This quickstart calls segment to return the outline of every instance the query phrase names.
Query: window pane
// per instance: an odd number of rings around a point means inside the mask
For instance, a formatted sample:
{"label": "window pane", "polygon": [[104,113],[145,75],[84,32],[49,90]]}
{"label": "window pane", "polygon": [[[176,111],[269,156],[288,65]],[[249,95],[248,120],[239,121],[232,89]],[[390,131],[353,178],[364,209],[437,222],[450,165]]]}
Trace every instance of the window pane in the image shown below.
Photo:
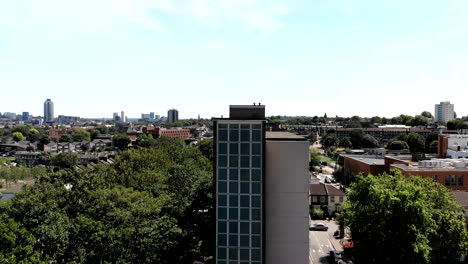
{"label": "window pane", "polygon": [[227,222],[223,221],[218,221],[218,232],[221,233],[227,233]]}
{"label": "window pane", "polygon": [[252,222],[251,226],[252,232],[252,234],[260,234],[260,228],[261,230],[260,226],[261,227],[260,223],[256,222]]}
{"label": "window pane", "polygon": [[239,129],[239,124],[230,124],[229,127],[231,129]]}
{"label": "window pane", "polygon": [[227,236],[223,234],[218,234],[218,246],[227,246]]}
{"label": "window pane", "polygon": [[249,193],[249,183],[247,182],[241,182],[241,193]]}
{"label": "window pane", "polygon": [[451,185],[456,185],[456,176],[455,175],[451,175]]}
{"label": "window pane", "polygon": [[243,220],[249,220],[249,209],[245,208],[247,209],[240,209],[241,215],[240,219]]}
{"label": "window pane", "polygon": [[[229,220],[238,220],[238,208],[229,208]],[[236,224],[237,226],[237,221]]]}
{"label": "window pane", "polygon": [[239,157],[237,156],[232,155],[228,158],[230,159],[229,162],[229,166],[232,167],[238,167],[239,159]]}
{"label": "window pane", "polygon": [[259,142],[261,141],[261,130],[252,130],[252,141]]}
{"label": "window pane", "polygon": [[226,195],[219,195],[218,198],[218,206],[227,206],[227,199]]}
{"label": "window pane", "polygon": [[261,125],[259,124],[253,124],[252,127],[252,129],[261,129]]}
{"label": "window pane", "polygon": [[237,234],[238,232],[238,222],[229,222],[229,233],[232,234]]}
{"label": "window pane", "polygon": [[260,247],[260,236],[252,235],[252,247]]}
{"label": "window pane", "polygon": [[221,193],[226,193],[227,191],[227,182],[225,181],[218,181],[218,192]]}
{"label": "window pane", "polygon": [[227,255],[227,250],[228,249],[219,247],[218,250],[218,259],[226,259]]}
{"label": "window pane", "polygon": [[241,154],[245,155],[249,155],[250,153],[250,144],[248,143],[241,143]]}
{"label": "window pane", "polygon": [[218,208],[218,218],[221,219],[227,219],[227,208]]}
{"label": "window pane", "polygon": [[249,244],[250,239],[248,235],[241,235],[240,238],[240,246],[243,247],[247,247],[251,246]]}
{"label": "window pane", "polygon": [[232,141],[238,141],[239,139],[239,130],[230,130],[229,136],[229,140]]}
{"label": "window pane", "polygon": [[229,185],[229,193],[238,193],[238,182],[230,182]]}
{"label": "window pane", "polygon": [[260,168],[261,166],[261,160],[260,156],[252,156],[252,167],[255,168]]}
{"label": "window pane", "polygon": [[241,124],[241,129],[250,129],[250,124]]}
{"label": "window pane", "polygon": [[260,181],[261,177],[261,170],[257,169],[252,169],[252,181]]}
{"label": "window pane", "polygon": [[260,209],[252,209],[252,220],[260,220]]}
{"label": "window pane", "polygon": [[249,207],[249,201],[250,199],[249,198],[251,197],[244,195],[243,194],[240,198],[240,206],[243,207]]}
{"label": "window pane", "polygon": [[447,175],[445,177],[445,185],[450,185],[450,177],[451,176]]}
{"label": "window pane", "polygon": [[220,124],[218,125],[219,129],[223,129],[221,128],[227,129],[228,128],[227,124]]}
{"label": "window pane", "polygon": [[240,260],[247,260],[248,262],[249,258],[249,251],[251,250],[245,249],[240,249]]}
{"label": "window pane", "polygon": [[240,233],[243,234],[249,234],[249,223],[247,222],[241,222],[240,225]]}
{"label": "window pane", "polygon": [[219,143],[218,148],[218,153],[221,154],[227,154],[227,143]]}
{"label": "window pane", "polygon": [[227,180],[227,170],[225,169],[218,169],[218,179],[221,180]]}
{"label": "window pane", "polygon": [[232,207],[238,207],[238,196],[236,195],[230,195],[229,198],[229,206]]}
{"label": "window pane", "polygon": [[226,167],[227,165],[227,156],[225,155],[219,155],[218,158],[218,163],[219,167]]}
{"label": "window pane", "polygon": [[252,260],[255,261],[260,261],[260,250],[258,249],[252,249],[251,252],[252,256]]}
{"label": "window pane", "polygon": [[259,143],[252,143],[252,154],[259,155],[261,154],[261,144]]}
{"label": "window pane", "polygon": [[249,156],[241,156],[241,167],[244,168],[248,168],[250,167],[250,163],[249,160],[250,162]]}
{"label": "window pane", "polygon": [[261,201],[260,196],[253,196],[251,197],[252,201],[252,207],[260,208],[260,205]]}
{"label": "window pane", "polygon": [[238,236],[236,235],[230,235],[229,238],[229,246],[233,246],[237,247],[238,245]]}
{"label": "window pane", "polygon": [[246,142],[250,141],[250,130],[241,130],[241,141]]}
{"label": "window pane", "polygon": [[247,169],[241,169],[240,171],[241,177],[241,181],[249,181],[250,179],[249,170]]}
{"label": "window pane", "polygon": [[219,141],[227,141],[227,130],[219,130]]}
{"label": "window pane", "polygon": [[464,176],[463,175],[459,175],[458,178],[458,185],[460,186],[464,185]]}
{"label": "window pane", "polygon": [[236,169],[230,169],[229,172],[229,177],[230,181],[237,181],[238,179],[238,170]]}
{"label": "window pane", "polygon": [[239,144],[235,143],[231,143],[230,146],[229,153],[232,154],[239,154]]}
{"label": "window pane", "polygon": [[260,183],[253,182],[252,185],[252,193],[255,194],[260,194]]}
{"label": "window pane", "polygon": [[[238,249],[236,248],[229,248],[229,260],[237,260],[238,258]],[[237,248],[237,245],[236,246]]]}

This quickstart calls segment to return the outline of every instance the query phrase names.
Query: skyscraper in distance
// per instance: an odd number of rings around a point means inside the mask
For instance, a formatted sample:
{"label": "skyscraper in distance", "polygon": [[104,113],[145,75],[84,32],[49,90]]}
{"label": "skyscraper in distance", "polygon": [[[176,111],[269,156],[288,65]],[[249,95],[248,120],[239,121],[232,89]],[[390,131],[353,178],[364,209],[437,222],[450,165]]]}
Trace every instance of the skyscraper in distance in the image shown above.
{"label": "skyscraper in distance", "polygon": [[309,248],[308,233],[309,218],[308,199],[308,143],[306,139],[289,133],[265,132],[265,106],[261,105],[248,106],[242,105],[230,105],[230,118],[221,118],[214,121],[215,158],[216,228],[216,249],[215,256],[217,264],[245,264],[308,263]]}
{"label": "skyscraper in distance", "polygon": [[120,121],[125,122],[127,121],[125,116],[125,112],[123,111],[121,111],[121,114]]}
{"label": "skyscraper in distance", "polygon": [[44,122],[49,123],[54,122],[54,103],[50,100],[52,99],[47,99],[44,103]]}
{"label": "skyscraper in distance", "polygon": [[447,122],[455,119],[454,105],[449,103],[451,102],[449,101],[445,101],[447,102],[440,102],[440,104],[436,104],[435,107],[434,121],[438,123],[445,122]]}
{"label": "skyscraper in distance", "polygon": [[167,120],[169,123],[173,123],[177,121],[178,121],[178,111],[175,109],[172,109],[168,110],[168,115]]}

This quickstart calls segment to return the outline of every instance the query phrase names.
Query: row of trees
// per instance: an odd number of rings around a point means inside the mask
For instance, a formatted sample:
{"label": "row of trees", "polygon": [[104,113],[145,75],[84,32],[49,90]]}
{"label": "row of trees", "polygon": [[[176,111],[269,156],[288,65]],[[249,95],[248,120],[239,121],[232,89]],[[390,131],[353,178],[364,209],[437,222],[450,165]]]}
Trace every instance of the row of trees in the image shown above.
{"label": "row of trees", "polygon": [[451,263],[457,260],[460,256],[468,254],[468,236],[463,208],[455,202],[453,194],[443,186],[430,180],[419,177],[404,177],[397,171],[392,171],[391,175],[371,176],[359,176],[356,182],[351,185],[347,201],[342,205],[343,212],[338,218],[341,226],[346,226],[350,228],[354,246],[350,253],[354,256],[357,263]]}
{"label": "row of trees", "polygon": [[37,184],[27,187],[23,193],[17,194],[9,203],[0,203],[0,263],[8,262],[36,263],[42,261],[48,263],[189,263],[212,254],[211,250],[214,246],[212,239],[213,220],[211,216],[213,207],[212,180],[212,164],[198,148],[187,146],[179,139],[158,138],[153,147],[121,152],[113,166],[98,166],[90,170],[78,170],[70,169],[51,171],[37,178]]}

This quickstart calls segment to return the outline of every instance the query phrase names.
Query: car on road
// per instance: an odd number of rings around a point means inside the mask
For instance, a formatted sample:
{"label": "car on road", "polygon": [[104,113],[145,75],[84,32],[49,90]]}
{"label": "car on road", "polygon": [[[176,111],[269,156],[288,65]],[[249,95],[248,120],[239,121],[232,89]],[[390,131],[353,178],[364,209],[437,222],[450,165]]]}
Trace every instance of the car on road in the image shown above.
{"label": "car on road", "polygon": [[328,230],[328,226],[326,224],[320,223],[316,223],[309,227],[309,230],[326,231]]}
{"label": "car on road", "polygon": [[330,263],[347,263],[344,260],[343,252],[334,250],[336,251],[330,251]]}

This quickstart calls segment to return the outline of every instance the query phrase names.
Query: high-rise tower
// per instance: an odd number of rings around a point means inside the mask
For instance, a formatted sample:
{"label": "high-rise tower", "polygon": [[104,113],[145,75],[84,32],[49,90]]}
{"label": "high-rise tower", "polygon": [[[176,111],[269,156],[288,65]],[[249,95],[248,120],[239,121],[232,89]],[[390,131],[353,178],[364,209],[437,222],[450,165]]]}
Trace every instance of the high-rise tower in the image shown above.
{"label": "high-rise tower", "polygon": [[309,159],[307,139],[288,133],[265,133],[265,106],[261,105],[248,106],[242,105],[231,105],[230,110],[230,117],[226,119],[215,119],[214,124],[215,151],[216,225],[216,264],[302,263],[307,264],[309,251],[308,234],[308,159]]}
{"label": "high-rise tower", "polygon": [[454,106],[452,103],[451,105],[449,101],[445,101],[447,102],[440,102],[440,104],[436,104],[435,107],[435,113],[434,117],[435,119],[434,121],[438,123],[445,122],[447,122],[455,119]]}
{"label": "high-rise tower", "polygon": [[178,111],[175,109],[171,109],[168,111],[168,115],[167,120],[169,123],[173,123],[177,121],[178,121]]}
{"label": "high-rise tower", "polygon": [[44,122],[49,123],[54,122],[54,103],[50,100],[52,99],[47,99],[44,103]]}

